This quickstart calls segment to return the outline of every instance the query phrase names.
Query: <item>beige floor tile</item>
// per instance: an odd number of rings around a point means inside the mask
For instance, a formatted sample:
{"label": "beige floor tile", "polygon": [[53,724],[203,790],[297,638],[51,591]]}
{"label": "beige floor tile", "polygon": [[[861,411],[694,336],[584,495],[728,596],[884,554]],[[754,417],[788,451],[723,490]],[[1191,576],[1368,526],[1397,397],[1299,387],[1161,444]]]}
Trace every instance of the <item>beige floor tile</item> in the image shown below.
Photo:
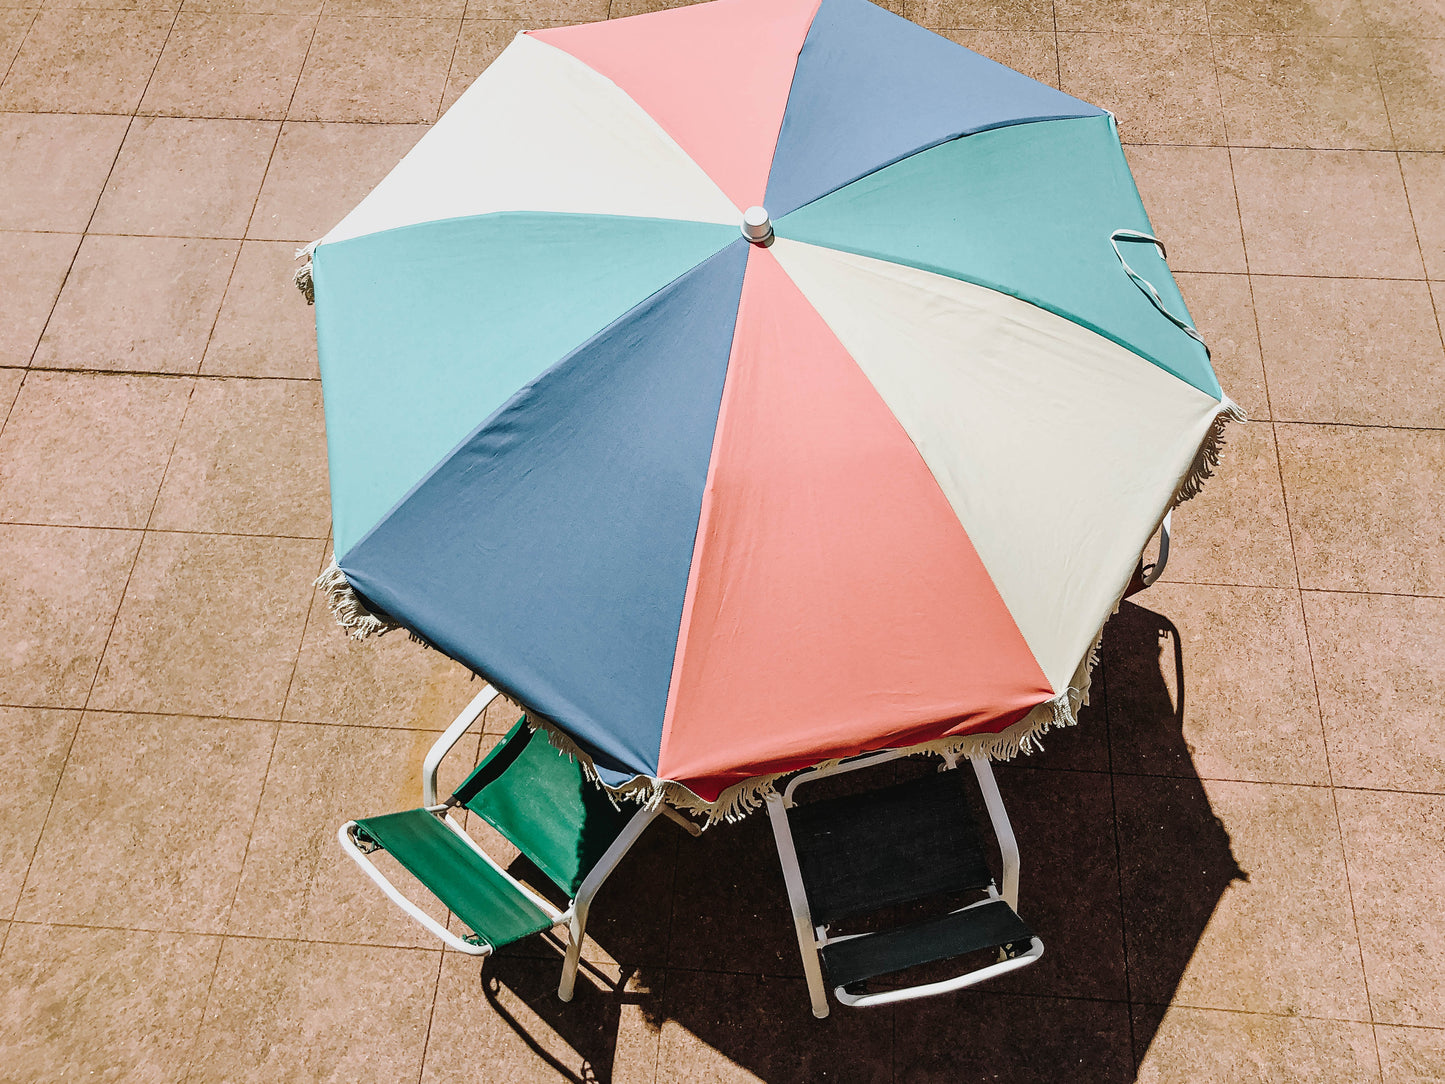
{"label": "beige floor tile", "polygon": [[0,432],[3,432],[3,427],[24,379],[25,373],[23,369],[6,367],[0,369]]}
{"label": "beige floor tile", "polygon": [[0,71],[6,71],[17,53],[37,13],[34,9],[24,8],[0,8]]}
{"label": "beige floor tile", "polygon": [[305,540],[149,533],[137,562],[88,706],[105,710],[184,713],[278,719],[301,637],[311,579],[323,544]]}
{"label": "beige floor tile", "polygon": [[[1294,588],[1297,583],[1273,429],[1266,423],[1235,424],[1226,430],[1226,443],[1220,466],[1199,495],[1179,507],[1172,517],[1172,550],[1163,577],[1164,581],[1222,584],[1256,587]],[[1140,595],[1141,604],[1148,605],[1148,595]]]}
{"label": "beige floor tile", "polygon": [[1227,148],[1130,145],[1125,154],[1156,233],[1168,249],[1170,266],[1174,271],[1243,272],[1246,267],[1229,153]]}
{"label": "beige floor tile", "polygon": [[1274,415],[1280,420],[1445,428],[1445,353],[1429,290],[1425,282],[1275,277],[1255,277],[1253,290]]}
{"label": "beige floor tile", "polygon": [[5,1050],[5,1078],[12,1084],[40,1084],[86,1080],[140,1084],[167,1084],[185,1078],[222,939],[197,935],[39,926],[14,924],[0,959],[0,1049]]}
{"label": "beige floor tile", "polygon": [[1109,725],[1115,770],[1266,782],[1326,784],[1329,778],[1302,611],[1296,591],[1159,583],[1130,603],[1109,624],[1104,651],[1110,675]]}
{"label": "beige floor tile", "polygon": [[668,965],[672,968],[714,971],[744,970],[762,975],[802,976],[802,969],[775,846],[766,816],[754,816],[732,825],[718,825],[678,849]]}
{"label": "beige floor tile", "polygon": [[320,385],[313,381],[241,379],[215,379],[198,381],[157,502],[152,524],[157,529],[325,538],[329,525],[325,438]]}
{"label": "beige floor tile", "polygon": [[96,213],[91,230],[108,233],[240,238],[245,232],[279,128],[275,122],[235,120],[204,120],[163,117],[134,120]]}
{"label": "beige floor tile", "polygon": [[445,19],[461,19],[468,6],[467,0],[438,0],[431,2],[424,0],[328,0],[324,13],[329,16],[356,16]]}
{"label": "beige floor tile", "polygon": [[197,239],[91,236],[84,239],[34,357],[35,366],[150,372],[193,373],[198,369],[239,246],[239,242]]}
{"label": "beige floor tile", "polygon": [[1301,585],[1306,589],[1355,590],[1416,594],[1445,595],[1445,513],[1439,501],[1439,479],[1445,476],[1445,432],[1331,426],[1275,425]]}
{"label": "beige floor tile", "polygon": [[1168,0],[1127,0],[1112,3],[1107,0],[1055,0],[1056,28],[1061,31],[1123,31],[1140,30],[1152,32],[1201,34],[1209,31],[1206,0],[1183,0],[1179,3]]}
{"label": "beige floor tile", "polygon": [[6,571],[0,582],[0,626],[7,630],[0,653],[5,662],[4,699],[13,704],[67,707],[84,705],[140,542],[138,532],[73,528],[0,525],[0,567]]}
{"label": "beige floor tile", "polygon": [[129,113],[136,108],[174,18],[169,12],[78,9],[47,9],[38,16],[0,88],[0,109],[44,112]]}
{"label": "beige floor tile", "polygon": [[[364,641],[351,640],[331,617],[319,592],[314,598],[298,665],[287,702],[285,718],[300,721],[441,731],[483,687],[469,672],[440,653],[420,646],[400,632]],[[521,714],[514,706],[498,702],[488,709],[487,731],[505,731]]]}
{"label": "beige floor tile", "polygon": [[53,114],[0,113],[0,229],[82,232],[87,226],[127,129],[128,118],[113,116],[68,116]]}
{"label": "beige floor tile", "polygon": [[1445,1078],[1445,1030],[1414,1028],[1401,1028],[1376,1025],[1374,1030],[1379,1049],[1383,1084],[1433,1084]]}
{"label": "beige floor tile", "polygon": [[[895,1008],[894,1080],[911,1082],[1007,1081],[1011,1084],[1048,1084],[1074,1080],[1100,1084],[1133,1081],[1127,1005],[1116,1002],[1004,996],[982,991],[901,1004]],[[850,1020],[855,1016],[849,1009],[835,1008],[834,1015]]]}
{"label": "beige floor tile", "polygon": [[146,526],[190,393],[192,380],[163,377],[31,372],[0,438],[0,520],[80,526],[140,528]]}
{"label": "beige floor tile", "polygon": [[[1113,809],[1109,775],[1090,771],[1032,769],[1017,762],[999,766],[996,776],[1022,856],[1019,913],[1045,944],[1044,957],[1017,974],[989,983],[989,991],[1022,993],[1045,997],[1078,997],[1125,1000],[1127,993],[1116,843],[1112,829]],[[1061,762],[1052,744],[1045,755],[1028,759],[1041,764]],[[989,851],[995,847],[986,821],[979,822]],[[959,971],[957,963],[940,967],[941,973],[951,976]],[[1101,732],[1105,722],[1102,716],[1092,721]],[[1088,908],[1079,907],[1080,900],[1089,900]]]}
{"label": "beige floor tile", "polygon": [[1305,592],[1305,610],[1335,782],[1342,786],[1445,792],[1445,736],[1439,724],[1438,704],[1445,701],[1445,599]]}
{"label": "beige floor tile", "polygon": [[1270,412],[1250,280],[1242,275],[1176,272],[1175,277],[1197,327],[1209,346],[1212,366],[1224,392],[1243,408],[1251,421],[1269,420]]}
{"label": "beige floor tile", "polygon": [[843,1080],[862,1082],[888,1082],[894,1049],[892,1012],[885,1008],[865,1012],[835,1007],[829,1019],[814,1020],[802,979],[756,978],[751,975],[709,974],[675,970],[668,973],[664,995],[656,1077],[658,1081],[704,1080],[719,1083]]}
{"label": "beige floor tile", "polygon": [[[439,942],[392,904],[339,847],[335,832],[349,819],[414,808],[420,804],[422,761],[438,735],[433,733],[284,723],[277,741],[229,925],[231,934],[433,948]],[[447,792],[461,782],[475,762],[476,743],[466,738],[444,762],[440,782]],[[447,911],[420,891],[411,896],[440,921]],[[409,891],[417,886],[400,875],[396,882]],[[388,865],[389,876],[399,868]]]}
{"label": "beige floor tile", "polygon": [[[48,8],[64,9],[87,8],[128,11],[133,10],[142,10],[173,13],[180,5],[180,0],[45,0],[40,6]],[[29,0],[30,3],[36,3],[40,0]]]}
{"label": "beige floor tile", "polygon": [[1445,973],[1438,964],[1445,949],[1445,866],[1440,861],[1442,842],[1445,838],[1445,796],[1343,790],[1338,793],[1339,813],[1349,867],[1351,890],[1369,983],[1370,1004],[1376,1023],[1445,1027]]}
{"label": "beige floor tile", "polygon": [[[1364,981],[1334,805],[1328,788],[1249,783],[1115,776],[1131,986],[1135,998],[1149,1003],[1359,1020],[1368,1019]],[[1241,879],[1230,880],[1230,850],[1242,871]]]}
{"label": "beige floor tile", "polygon": [[290,118],[304,120],[394,122],[432,122],[437,116],[461,22],[455,19],[406,19],[322,16],[290,109]]}
{"label": "beige floor tile", "polygon": [[1445,279],[1445,154],[1400,153],[1399,160],[1404,177],[1411,209],[1428,276],[1434,279]]}
{"label": "beige floor tile", "polygon": [[1054,31],[1053,5],[1043,0],[941,0],[905,0],[906,14],[909,19],[926,27],[968,29]]}
{"label": "beige floor tile", "polygon": [[1361,39],[1261,35],[1257,36],[1222,36],[1214,39],[1219,81],[1230,144],[1236,146],[1316,147],[1335,149],[1390,149],[1394,144],[1369,42]]}
{"label": "beige floor tile", "polygon": [[943,31],[944,36],[970,49],[1047,85],[1057,87],[1059,82],[1057,49],[1053,34],[1036,31],[959,30]]}
{"label": "beige floor tile", "polygon": [[291,15],[318,15],[323,6],[323,0],[183,0],[181,11],[193,13]]}
{"label": "beige floor tile", "polygon": [[221,933],[234,895],[278,724],[170,716],[138,716],[88,713],[77,734],[16,913],[17,920],[202,933]]}
{"label": "beige floor tile", "polygon": [[1380,1079],[1374,1040],[1368,1023],[1306,1019],[1177,1007],[1135,1007],[1135,1028],[1162,1015],[1140,1065],[1137,1084],[1171,1084],[1186,1080],[1194,1084],[1236,1084],[1245,1080],[1261,1084],[1298,1084],[1303,1081],[1330,1081],[1339,1084],[1369,1084]]}
{"label": "beige floor tile", "polygon": [[412,125],[288,122],[283,129],[265,180],[248,237],[308,243],[331,229],[393,168],[429,128],[425,125]]}
{"label": "beige floor tile", "polygon": [[1270,34],[1359,36],[1369,29],[1359,0],[1247,0],[1208,0],[1211,28],[1215,34]]}
{"label": "beige floor tile", "polygon": [[345,1081],[349,1084],[390,1084],[415,1079],[421,1070],[427,1023],[434,998],[439,953],[355,946],[230,939],[225,940],[188,1080],[197,1084],[274,1084],[278,1081]]}
{"label": "beige floor tile", "polygon": [[473,18],[537,20],[558,24],[575,24],[607,19],[609,4],[604,0],[469,0],[466,13]]}
{"label": "beige floor tile", "polygon": [[140,112],[160,115],[283,119],[297,83],[314,28],[315,18],[307,16],[180,12],[140,106]]}
{"label": "beige floor tile", "polygon": [[248,241],[243,244],[200,370],[203,374],[318,379],[314,309],[306,304],[294,284],[296,244],[289,242]]}
{"label": "beige floor tile", "polygon": [[657,1056],[663,973],[628,974],[620,985],[581,971],[572,1003],[562,1003],[555,994],[561,967],[557,959],[541,960],[505,955],[484,962],[450,951],[444,955],[436,1008],[430,1024],[422,1084],[446,1084],[473,1076],[482,1051],[489,1079],[501,1081],[551,1080],[558,1073],[570,1074],[567,1079],[625,1082],[652,1081]]}
{"label": "beige floor tile", "polygon": [[18,366],[28,365],[80,242],[79,234],[0,232],[0,363]]}
{"label": "beige floor tile", "polygon": [[[679,7],[688,6],[694,3],[705,2],[705,0],[611,0],[610,9],[610,18],[616,19]],[[880,5],[893,9],[892,5],[898,4],[901,0],[890,0],[890,4]]]}
{"label": "beige floor tile", "polygon": [[44,824],[81,713],[76,710],[0,707],[0,915],[12,915]]}
{"label": "beige floor tile", "polygon": [[1260,274],[1419,278],[1424,272],[1395,155],[1375,152],[1278,149],[1238,149],[1231,152],[1250,271]]}
{"label": "beige floor tile", "polygon": [[1396,144],[1402,150],[1439,152],[1445,149],[1445,89],[1445,40],[1430,40],[1394,38],[1374,41],[1373,47]]}
{"label": "beige floor tile", "polygon": [[463,21],[461,31],[450,66],[442,106],[443,111],[449,108],[455,101],[511,42],[517,33],[535,26],[534,22],[522,19],[484,19],[470,18]]}
{"label": "beige floor tile", "polygon": [[1225,142],[1221,108],[1208,36],[1203,36],[1130,32],[1104,34],[1058,33],[1062,90],[1116,113],[1122,138],[1131,143],[1170,143],[1219,146]]}
{"label": "beige floor tile", "polygon": [[1360,0],[1368,32],[1382,37],[1418,37],[1445,38],[1445,9],[1435,2],[1417,3],[1406,0]]}

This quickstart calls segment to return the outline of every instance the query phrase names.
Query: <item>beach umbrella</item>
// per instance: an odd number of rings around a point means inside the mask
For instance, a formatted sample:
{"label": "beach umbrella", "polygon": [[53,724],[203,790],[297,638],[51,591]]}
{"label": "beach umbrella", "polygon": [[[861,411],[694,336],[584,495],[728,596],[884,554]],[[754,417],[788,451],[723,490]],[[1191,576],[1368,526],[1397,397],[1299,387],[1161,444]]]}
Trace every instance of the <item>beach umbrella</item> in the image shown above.
{"label": "beach umbrella", "polygon": [[327,428],[336,562],[321,579],[335,614],[355,636],[399,626],[507,691],[599,780],[619,792],[724,816],[746,811],[780,773],[866,750],[917,746],[1011,755],[1049,727],[1075,721],[1097,641],[1163,514],[1208,476],[1233,405],[1223,394],[1149,226],[1109,112],[1038,83],[862,0],[723,0],[695,7],[519,35],[368,197],[309,251],[297,283],[314,299]]}

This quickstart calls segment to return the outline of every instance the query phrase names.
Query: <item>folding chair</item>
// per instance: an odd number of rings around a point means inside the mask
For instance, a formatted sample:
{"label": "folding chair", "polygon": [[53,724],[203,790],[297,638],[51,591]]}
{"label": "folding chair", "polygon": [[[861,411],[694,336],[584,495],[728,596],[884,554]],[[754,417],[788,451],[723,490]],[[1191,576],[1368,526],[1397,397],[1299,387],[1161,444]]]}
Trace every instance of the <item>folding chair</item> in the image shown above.
{"label": "folding chair", "polygon": [[[994,882],[958,771],[951,770],[862,794],[797,805],[793,796],[800,785],[828,776],[869,767],[904,755],[891,749],[796,775],[781,793],[768,796],[767,804],[793,915],[815,1017],[829,1015],[824,976],[842,1005],[864,1007],[945,994],[1027,966],[1042,955],[1043,945],[1017,915],[1018,849],[986,757],[970,757],[1002,855],[1002,892]],[[943,914],[886,929],[853,933],[832,932],[834,924],[903,905],[947,898],[952,904],[965,894],[981,897]],[[992,951],[992,962],[947,979],[870,992],[868,981],[918,966]]]}
{"label": "folding chair", "polygon": [[[602,790],[585,778],[580,766],[520,720],[446,801],[436,802],[436,779],[441,761],[498,694],[490,685],[469,704],[428,753],[423,768],[423,807],[407,811],[349,821],[337,833],[342,847],[400,908],[450,947],[478,957],[535,933],[566,924],[570,935],[558,992],[564,1002],[572,998],[588,912],[593,896],[657,812],[626,803],[619,810]],[[453,815],[467,809],[503,835],[570,899],[562,910],[512,876],[466,833]],[[387,852],[472,931],[461,937],[444,927],[398,890],[368,856],[379,849]]]}

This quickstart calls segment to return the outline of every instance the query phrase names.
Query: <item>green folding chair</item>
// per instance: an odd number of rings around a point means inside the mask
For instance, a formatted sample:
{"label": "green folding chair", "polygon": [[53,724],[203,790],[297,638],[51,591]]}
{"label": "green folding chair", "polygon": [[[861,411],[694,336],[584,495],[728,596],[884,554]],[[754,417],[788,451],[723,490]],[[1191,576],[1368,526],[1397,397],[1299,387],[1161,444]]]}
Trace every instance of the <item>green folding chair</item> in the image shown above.
{"label": "green folding chair", "polygon": [[[581,766],[520,720],[447,800],[436,801],[436,776],[443,758],[499,693],[489,686],[473,700],[428,753],[423,770],[423,807],[407,811],[348,821],[337,833],[342,847],[400,908],[450,947],[479,957],[535,933],[566,924],[570,936],[558,993],[562,1001],[571,1001],[589,907],[598,889],[658,811],[625,803],[621,809],[584,776]],[[465,808],[503,835],[570,899],[562,910],[512,876],[467,834],[453,815]],[[388,853],[472,932],[458,937],[405,896],[368,857],[379,849]]]}

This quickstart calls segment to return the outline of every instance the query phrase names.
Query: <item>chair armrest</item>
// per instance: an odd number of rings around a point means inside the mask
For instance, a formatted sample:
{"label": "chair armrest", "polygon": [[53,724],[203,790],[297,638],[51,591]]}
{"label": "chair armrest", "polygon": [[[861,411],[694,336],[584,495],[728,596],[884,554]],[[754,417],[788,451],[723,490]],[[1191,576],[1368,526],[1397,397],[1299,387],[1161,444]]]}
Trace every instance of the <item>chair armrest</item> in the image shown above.
{"label": "chair armrest", "polygon": [[437,805],[437,777],[442,760],[471,726],[482,714],[492,701],[501,694],[488,684],[462,711],[427,753],[423,767],[423,805],[429,807]]}
{"label": "chair armrest", "polygon": [[338,831],[337,838],[343,849],[372,881],[377,884],[390,899],[407,914],[453,949],[471,955],[488,955],[492,950],[489,944],[475,944],[458,937],[439,923],[404,895],[395,886],[357,845],[355,838],[356,821],[348,821]]}

